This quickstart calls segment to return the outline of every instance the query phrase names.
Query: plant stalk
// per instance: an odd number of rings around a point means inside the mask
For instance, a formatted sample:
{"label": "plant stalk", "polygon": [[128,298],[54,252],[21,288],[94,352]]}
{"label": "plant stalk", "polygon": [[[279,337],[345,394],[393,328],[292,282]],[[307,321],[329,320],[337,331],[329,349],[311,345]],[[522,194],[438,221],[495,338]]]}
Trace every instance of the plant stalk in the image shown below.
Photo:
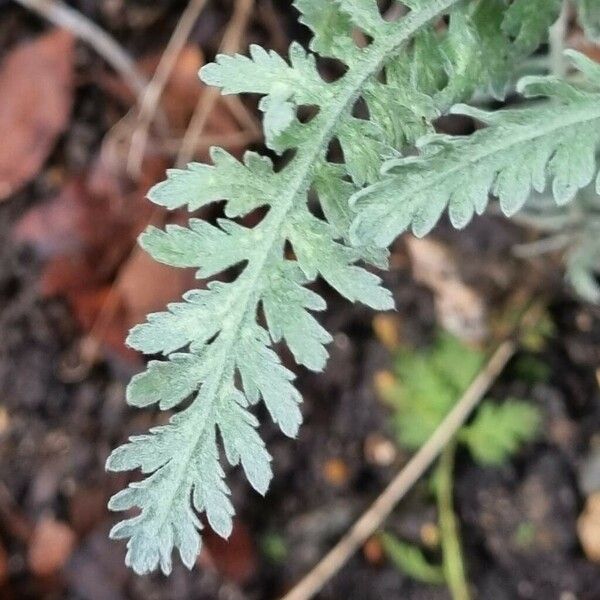
{"label": "plant stalk", "polygon": [[454,487],[454,468],[456,448],[456,441],[452,440],[446,447],[441,454],[435,476],[435,492],[438,509],[438,517],[440,529],[443,558],[443,568],[447,584],[450,590],[453,600],[470,600],[471,596],[467,579],[461,545],[459,525],[454,509],[453,495]]}

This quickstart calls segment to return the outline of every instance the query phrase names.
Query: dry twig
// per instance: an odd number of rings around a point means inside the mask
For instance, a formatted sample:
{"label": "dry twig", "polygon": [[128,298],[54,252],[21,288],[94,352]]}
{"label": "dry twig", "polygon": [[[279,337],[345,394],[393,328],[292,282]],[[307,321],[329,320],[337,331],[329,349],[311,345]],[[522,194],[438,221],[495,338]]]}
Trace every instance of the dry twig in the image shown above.
{"label": "dry twig", "polygon": [[[322,588],[344,565],[350,558],[382,524],[402,498],[406,495],[432,464],[461,427],[514,355],[518,347],[518,341],[513,336],[500,344],[485,366],[430,438],[411,459],[367,510],[355,523],[349,531],[334,547],[282,600],[308,600],[318,593]],[[541,306],[535,305],[520,319],[520,324],[535,322],[539,316]]]}
{"label": "dry twig", "polygon": [[137,96],[142,94],[147,87],[147,80],[138,70],[133,60],[114,38],[78,11],[66,5],[60,0],[14,0],[19,4],[45,18],[55,25],[67,29],[94,48],[122,77],[126,84],[130,86]]}
{"label": "dry twig", "polygon": [[139,175],[148,139],[149,130],[155,115],[163,91],[176,64],[178,58],[191,33],[195,23],[206,4],[208,0],[191,0],[181,16],[157,67],[153,77],[146,89],[138,105],[138,110],[136,127],[132,135],[127,164],[128,173],[134,177]]}
{"label": "dry twig", "polygon": [[[197,105],[189,126],[185,134],[177,157],[176,164],[180,168],[193,159],[196,149],[197,141],[205,127],[211,112],[220,96],[220,91],[215,88],[209,88],[202,95]],[[234,12],[225,32],[220,47],[221,52],[229,54],[234,53],[239,50],[242,37],[249,21],[254,4],[254,0],[236,0]]]}

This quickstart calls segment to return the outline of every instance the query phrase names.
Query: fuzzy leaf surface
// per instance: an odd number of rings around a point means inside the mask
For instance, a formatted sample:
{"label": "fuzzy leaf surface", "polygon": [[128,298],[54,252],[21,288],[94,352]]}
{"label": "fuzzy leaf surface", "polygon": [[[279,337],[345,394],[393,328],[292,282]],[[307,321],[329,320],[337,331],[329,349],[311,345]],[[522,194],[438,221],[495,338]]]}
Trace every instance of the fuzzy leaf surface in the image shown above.
{"label": "fuzzy leaf surface", "polygon": [[[272,344],[285,343],[298,363],[317,371],[324,367],[331,338],[314,316],[326,307],[323,298],[305,286],[320,277],[347,298],[383,311],[393,307],[392,298],[377,276],[363,267],[361,261],[385,267],[387,252],[368,246],[355,248],[348,244],[350,221],[348,199],[358,186],[375,180],[385,157],[394,155],[390,141],[379,123],[353,116],[353,106],[390,60],[400,55],[415,36],[449,12],[459,0],[432,0],[400,21],[387,24],[381,17],[374,0],[343,0],[324,10],[322,1],[298,1],[305,22],[316,29],[313,47],[345,60],[349,70],[339,81],[325,82],[318,73],[314,56],[293,43],[286,58],[253,45],[248,56],[221,56],[202,69],[201,78],[228,93],[260,94],[266,142],[278,154],[292,148],[296,155],[277,172],[269,159],[249,151],[241,161],[220,149],[212,150],[212,165],[198,164],[169,171],[167,180],[151,189],[149,199],[166,208],[195,210],[214,202],[224,201],[224,217],[212,223],[192,218],[187,227],[150,228],[141,236],[141,244],[156,260],[175,267],[196,269],[200,284],[181,299],[130,331],[128,345],[146,354],[163,356],[131,381],[127,396],[130,404],[176,411],[168,423],[130,440],[111,454],[106,467],[117,472],[138,469],[147,477],[131,485],[111,499],[111,509],[139,511],[113,528],[112,537],[128,540],[127,564],[140,574],[160,568],[167,574],[172,568],[172,552],[177,549],[183,563],[191,568],[201,547],[202,516],[219,535],[229,536],[233,512],[221,459],[242,469],[254,490],[264,495],[272,477],[271,458],[258,432],[252,406],[261,401],[284,434],[295,437],[301,421],[300,400],[292,372],[283,365]],[[368,48],[359,48],[347,34],[347,24],[358,24],[375,38]],[[344,151],[345,164],[329,164],[326,153],[331,140],[338,139]],[[327,219],[317,218],[307,207],[311,193],[315,192]],[[307,105],[317,108],[315,117],[306,123],[297,119],[297,109]],[[262,219],[251,228],[237,221],[261,207]],[[321,15],[331,20],[332,30],[322,29]],[[291,245],[293,259],[285,248]]]}
{"label": "fuzzy leaf surface", "polygon": [[[527,97],[545,97],[547,103],[526,108],[506,110],[489,113],[461,105],[454,107],[453,112],[470,116],[488,126],[469,136],[430,135],[419,141],[420,156],[389,160],[384,168],[387,175],[379,182],[357,193],[353,200],[357,215],[351,233],[355,243],[387,246],[398,235],[411,227],[416,236],[425,236],[435,225],[447,207],[454,227],[461,228],[467,225],[475,214],[482,214],[487,207],[490,193],[498,198],[503,212],[509,217],[520,210],[533,191],[543,192],[549,183],[556,203],[560,205],[570,202],[579,190],[587,186],[598,173],[597,152],[600,145],[600,66],[578,53],[569,50],[569,57],[586,78],[585,84],[576,85],[551,77],[528,77],[520,82],[519,89]],[[600,188],[600,177],[595,184]]]}
{"label": "fuzzy leaf surface", "polygon": [[[314,31],[310,50],[343,61],[348,71],[335,82],[322,79],[315,56],[294,42],[286,56],[252,45],[248,55],[219,56],[202,70],[201,79],[228,94],[259,94],[266,145],[277,154],[293,151],[277,170],[270,159],[248,151],[241,161],[220,149],[211,150],[211,163],[170,170],[167,179],[150,190],[149,199],[172,210],[187,206],[192,212],[214,202],[223,202],[224,217],[214,223],[192,218],[186,227],[170,225],[163,230],[150,227],[141,237],[141,244],[157,261],[179,268],[195,268],[199,281],[197,288],[132,330],[127,344],[143,353],[163,357],[150,362],[146,371],[133,378],[126,395],[131,405],[175,411],[167,424],[135,437],[108,457],[107,468],[117,471],[140,469],[146,478],[116,495],[109,506],[116,510],[139,510],[113,529],[112,537],[128,539],[127,563],[139,574],[159,568],[169,573],[174,549],[178,551],[184,564],[191,568],[200,549],[203,519],[224,538],[230,534],[232,511],[222,458],[232,467],[240,466],[255,491],[265,494],[272,476],[271,459],[259,435],[251,407],[261,401],[284,435],[296,436],[301,422],[300,401],[293,374],[282,362],[272,345],[285,343],[297,363],[316,371],[324,369],[330,337],[314,314],[325,309],[325,301],[307,286],[320,277],[346,298],[380,310],[393,308],[392,296],[366,265],[385,267],[388,253],[372,244],[350,244],[352,216],[350,197],[363,185],[377,182],[385,159],[397,159],[403,147],[432,130],[432,120],[456,101],[467,100],[477,88],[501,88],[509,70],[511,38],[502,28],[509,4],[503,0],[410,0],[410,13],[393,23],[382,19],[376,0],[295,0],[303,22]],[[330,163],[328,149],[337,140],[343,154],[343,163]],[[356,44],[355,28],[372,38],[366,48]],[[320,205],[324,218],[307,208],[313,196]],[[300,120],[298,113],[308,107],[313,118]],[[446,16],[449,24],[446,31],[437,27]],[[366,105],[368,115],[360,114],[360,100]]]}

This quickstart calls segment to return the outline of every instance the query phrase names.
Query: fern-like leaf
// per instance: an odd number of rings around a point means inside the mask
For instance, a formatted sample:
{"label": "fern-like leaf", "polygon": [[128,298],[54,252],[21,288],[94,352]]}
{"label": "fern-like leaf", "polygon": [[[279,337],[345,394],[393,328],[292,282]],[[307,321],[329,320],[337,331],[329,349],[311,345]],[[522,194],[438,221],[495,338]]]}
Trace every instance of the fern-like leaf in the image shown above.
{"label": "fern-like leaf", "polygon": [[[201,513],[215,531],[226,538],[231,531],[233,510],[220,461],[221,450],[230,466],[241,465],[252,486],[262,495],[272,476],[269,454],[259,436],[250,406],[262,400],[284,434],[294,437],[301,422],[300,397],[293,384],[294,375],[283,365],[271,345],[284,341],[298,363],[317,371],[325,366],[329,336],[312,314],[325,308],[323,299],[305,286],[320,276],[348,299],[382,310],[392,308],[392,295],[381,287],[379,278],[361,266],[360,261],[384,267],[387,253],[369,244],[353,246],[349,243],[352,215],[348,201],[360,186],[378,181],[383,161],[431,129],[431,120],[456,101],[468,99],[476,88],[500,85],[506,75],[512,40],[501,28],[509,4],[503,0],[409,0],[410,14],[396,22],[385,22],[374,0],[295,0],[303,20],[315,33],[310,49],[345,62],[349,70],[337,82],[325,82],[317,71],[315,56],[293,43],[287,58],[253,45],[248,56],[221,56],[202,70],[201,77],[227,94],[250,93],[262,95],[266,144],[278,154],[291,150],[294,156],[277,172],[270,160],[249,151],[241,162],[221,149],[212,150],[212,165],[191,164],[187,169],[169,171],[167,180],[150,190],[149,199],[172,210],[188,205],[190,211],[224,199],[224,217],[213,224],[193,218],[187,227],[150,228],[141,238],[141,244],[158,261],[176,267],[194,267],[200,279],[213,278],[232,268],[237,275],[205,283],[131,331],[128,344],[143,353],[165,357],[150,362],[146,371],[133,378],[126,395],[133,406],[157,405],[164,410],[179,409],[167,424],[135,437],[108,457],[107,468],[117,471],[140,469],[147,478],[128,487],[110,500],[111,509],[141,511],[113,528],[112,537],[128,539],[127,563],[139,574],[161,567],[168,574],[174,549],[178,550],[185,565],[191,568],[200,549]],[[342,147],[344,164],[333,164],[327,160],[329,144],[336,138]],[[236,220],[262,207],[263,220],[250,229]],[[353,29],[358,27],[373,39],[367,48],[359,48],[353,40]],[[326,219],[316,218],[308,208],[308,197],[315,192]],[[357,118],[354,107],[361,97],[369,108],[369,120]],[[306,123],[297,118],[298,108],[311,105],[316,116]],[[450,17],[447,32],[438,32],[434,26],[444,16]],[[465,60],[465,51],[478,66],[472,70]],[[491,60],[499,48],[501,59]],[[262,309],[265,324],[257,318]],[[285,249],[289,242],[294,258]]]}
{"label": "fern-like leaf", "polygon": [[397,354],[395,372],[399,382],[385,394],[385,398],[393,408],[397,439],[402,446],[411,450],[418,450],[430,437],[480,370],[485,358],[484,352],[471,349],[456,338],[444,332],[440,332],[433,347],[427,352],[404,351]]}
{"label": "fern-like leaf", "polygon": [[514,455],[523,444],[536,438],[541,421],[539,409],[529,403],[513,399],[509,399],[501,404],[496,404],[490,401],[484,402],[479,409],[472,423],[460,430],[459,437],[460,441],[467,445],[471,454],[476,461],[484,466],[491,465],[501,465]]}
{"label": "fern-like leaf", "polygon": [[[423,236],[433,228],[446,208],[455,227],[461,228],[468,224],[475,213],[480,214],[487,208],[490,193],[496,196],[504,213],[511,216],[521,209],[533,190],[543,191],[551,180],[553,196],[559,205],[569,202],[579,190],[591,183],[598,170],[596,154],[600,145],[600,66],[578,53],[568,50],[568,56],[586,78],[585,84],[576,85],[551,77],[527,77],[519,83],[519,90],[527,97],[547,97],[546,104],[528,108],[507,110],[489,113],[461,105],[454,107],[453,112],[470,116],[489,126],[470,136],[456,137],[444,135],[432,135],[419,140],[420,156],[389,160],[384,169],[388,175],[381,181],[355,195],[353,200],[357,215],[351,231],[355,243],[386,246],[399,234],[411,226],[416,235]],[[600,177],[596,185],[600,190]]]}

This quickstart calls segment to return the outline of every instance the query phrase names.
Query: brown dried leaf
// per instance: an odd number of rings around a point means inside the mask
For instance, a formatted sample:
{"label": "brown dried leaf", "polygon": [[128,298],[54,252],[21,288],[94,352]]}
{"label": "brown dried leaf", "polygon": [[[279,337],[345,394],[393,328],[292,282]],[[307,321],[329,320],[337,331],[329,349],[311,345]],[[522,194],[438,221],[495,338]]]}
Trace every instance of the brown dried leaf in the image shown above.
{"label": "brown dried leaf", "polygon": [[30,570],[37,576],[49,576],[61,570],[67,562],[76,544],[76,537],[73,531],[66,523],[60,522],[51,517],[42,517],[35,527],[28,551],[27,559]]}
{"label": "brown dried leaf", "polygon": [[148,314],[162,310],[168,304],[175,301],[180,301],[181,297],[187,290],[199,286],[191,269],[175,269],[154,261],[148,254],[141,250],[132,255],[120,274],[118,288],[126,313],[126,320],[128,328],[145,321]]}
{"label": "brown dried leaf", "polygon": [[203,549],[198,559],[199,565],[217,570],[224,577],[241,585],[247,584],[257,570],[258,564],[255,544],[248,528],[241,520],[235,520],[232,534],[229,540],[225,540],[213,532],[206,532]]}
{"label": "brown dried leaf", "polygon": [[7,582],[9,574],[8,560],[9,560],[8,554],[4,547],[5,546],[0,545],[0,586],[2,586]]}
{"label": "brown dried leaf", "polygon": [[36,176],[48,157],[58,137],[66,128],[71,110],[73,95],[73,71],[74,43],[72,35],[62,30],[57,29],[32,41],[19,45],[9,54],[0,67],[0,129],[2,136],[0,147],[0,201],[7,198]]}
{"label": "brown dried leaf", "polygon": [[431,289],[434,295],[437,316],[441,325],[451,333],[466,342],[481,342],[488,335],[487,308],[483,299],[474,289],[463,282],[456,260],[449,249],[441,243],[430,238],[423,239],[407,236],[406,241],[415,280]]}

